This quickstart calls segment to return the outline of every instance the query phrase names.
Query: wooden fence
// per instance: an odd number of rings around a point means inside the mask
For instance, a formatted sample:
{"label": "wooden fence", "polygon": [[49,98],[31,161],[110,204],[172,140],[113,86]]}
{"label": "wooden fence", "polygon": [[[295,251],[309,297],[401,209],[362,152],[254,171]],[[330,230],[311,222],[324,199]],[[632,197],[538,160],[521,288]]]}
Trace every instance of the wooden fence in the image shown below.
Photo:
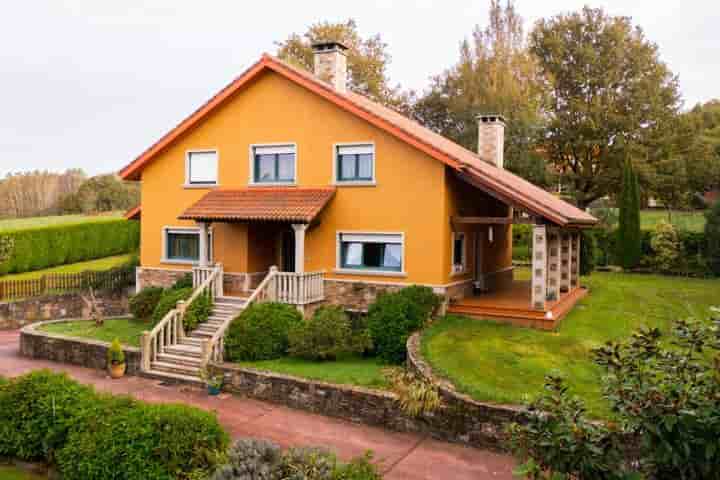
{"label": "wooden fence", "polygon": [[52,294],[71,293],[87,289],[91,287],[97,290],[112,290],[126,287],[135,283],[135,274],[134,269],[124,268],[118,268],[104,271],[88,271],[76,273],[58,273],[48,274],[38,278],[22,280],[0,281],[0,301],[6,301],[29,298]]}

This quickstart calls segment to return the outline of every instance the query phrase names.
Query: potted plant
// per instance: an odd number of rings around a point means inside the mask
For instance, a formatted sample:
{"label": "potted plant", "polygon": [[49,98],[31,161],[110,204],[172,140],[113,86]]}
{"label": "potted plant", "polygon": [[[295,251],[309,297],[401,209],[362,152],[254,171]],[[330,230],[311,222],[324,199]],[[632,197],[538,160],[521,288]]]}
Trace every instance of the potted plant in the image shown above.
{"label": "potted plant", "polygon": [[202,378],[206,385],[208,395],[213,396],[218,395],[221,391],[224,379],[223,374],[214,374],[207,369],[203,369],[200,373],[201,378]]}
{"label": "potted plant", "polygon": [[112,343],[108,351],[108,367],[111,378],[117,379],[123,377],[126,370],[125,355],[119,340],[116,338]]}

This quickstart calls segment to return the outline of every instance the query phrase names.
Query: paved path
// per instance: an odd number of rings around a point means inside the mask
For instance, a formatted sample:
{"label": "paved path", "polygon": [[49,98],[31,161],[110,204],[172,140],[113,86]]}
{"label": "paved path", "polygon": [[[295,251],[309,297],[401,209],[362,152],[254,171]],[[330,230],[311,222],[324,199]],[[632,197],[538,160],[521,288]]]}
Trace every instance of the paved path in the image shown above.
{"label": "paved path", "polygon": [[438,441],[420,435],[393,432],[309,413],[255,400],[225,394],[211,398],[198,389],[162,386],[160,382],[138,377],[128,377],[113,381],[103,373],[96,370],[47,361],[27,359],[18,355],[18,331],[0,332],[0,375],[11,377],[42,368],[66,372],[80,382],[93,385],[99,390],[120,394],[129,394],[136,398],[151,402],[181,402],[217,412],[220,421],[233,437],[247,436],[271,440],[285,447],[299,445],[326,446],[345,459],[362,454],[368,450],[372,450],[389,480],[399,479],[484,480],[494,479],[511,480],[514,463],[510,457],[491,452]]}

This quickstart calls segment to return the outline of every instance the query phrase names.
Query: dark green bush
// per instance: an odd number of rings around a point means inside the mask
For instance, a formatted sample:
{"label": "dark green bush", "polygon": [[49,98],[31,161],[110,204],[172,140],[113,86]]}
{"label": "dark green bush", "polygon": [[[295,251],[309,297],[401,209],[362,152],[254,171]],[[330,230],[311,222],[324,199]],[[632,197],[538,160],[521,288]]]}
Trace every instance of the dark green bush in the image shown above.
{"label": "dark green bush", "polygon": [[303,320],[301,315],[294,306],[277,303],[253,303],[232,322],[225,339],[225,349],[226,359],[230,361],[257,360],[275,359],[287,354],[289,343],[288,335],[291,328],[301,324]]}
{"label": "dark green bush", "polygon": [[706,245],[706,256],[708,265],[711,271],[716,275],[720,276],[720,201],[717,201],[711,209],[706,215],[705,235],[707,244]]}
{"label": "dark green bush", "polygon": [[171,288],[176,289],[193,288],[193,281],[192,272],[187,272],[182,277],[175,281]]}
{"label": "dark green bush", "polygon": [[172,289],[164,290],[161,297],[154,310],[152,316],[153,323],[158,323],[164,318],[166,314],[176,307],[177,302],[179,301],[188,299],[192,294],[192,288],[185,288],[176,290]]}
{"label": "dark green bush", "polygon": [[441,304],[441,298],[433,292],[432,288],[424,286],[414,285],[400,289],[399,294],[417,305],[422,309],[424,317],[427,318],[433,315]]}
{"label": "dark green bush", "polygon": [[129,300],[129,310],[134,317],[138,319],[150,319],[163,294],[163,289],[159,287],[149,287],[143,289],[135,295],[131,296]]}
{"label": "dark green bush", "polygon": [[11,273],[18,273],[115,255],[123,254],[137,250],[139,245],[139,222],[118,219],[110,221],[51,226],[3,232],[3,236],[12,239],[13,248],[9,259],[0,265],[0,275]]}
{"label": "dark green bush", "polygon": [[315,311],[312,317],[306,321],[293,327],[289,333],[289,354],[307,359],[323,361],[328,360],[334,360],[342,354],[351,352],[353,347],[351,323],[349,318],[341,306],[324,306]]}
{"label": "dark green bush", "polygon": [[213,303],[212,298],[208,295],[200,295],[187,307],[183,322],[186,333],[197,328],[199,324],[206,322],[213,311]]}
{"label": "dark green bush", "polygon": [[406,348],[406,342],[410,335],[424,325],[427,319],[426,312],[422,306],[412,301],[407,297],[399,293],[382,293],[368,310],[368,327],[375,351],[379,358],[389,363],[399,364],[405,361],[407,353]]}
{"label": "dark green bush", "polygon": [[580,265],[580,275],[585,276],[590,275],[595,268],[595,236],[590,232],[583,230],[580,236],[580,259],[579,257]]}

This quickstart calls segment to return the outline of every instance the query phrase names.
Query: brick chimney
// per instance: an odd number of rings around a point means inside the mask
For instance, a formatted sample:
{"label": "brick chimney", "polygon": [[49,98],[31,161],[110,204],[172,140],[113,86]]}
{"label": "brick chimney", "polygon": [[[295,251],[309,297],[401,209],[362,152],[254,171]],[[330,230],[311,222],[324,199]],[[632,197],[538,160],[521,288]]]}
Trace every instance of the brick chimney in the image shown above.
{"label": "brick chimney", "polygon": [[504,168],[504,140],[505,120],[501,115],[495,114],[480,114],[476,116],[478,123],[478,154],[482,160],[497,166],[499,168]]}
{"label": "brick chimney", "polygon": [[347,87],[347,57],[346,53],[347,47],[341,43],[336,41],[321,41],[313,44],[312,47],[314,55],[314,74],[320,79],[329,83],[338,91],[344,93]]}

